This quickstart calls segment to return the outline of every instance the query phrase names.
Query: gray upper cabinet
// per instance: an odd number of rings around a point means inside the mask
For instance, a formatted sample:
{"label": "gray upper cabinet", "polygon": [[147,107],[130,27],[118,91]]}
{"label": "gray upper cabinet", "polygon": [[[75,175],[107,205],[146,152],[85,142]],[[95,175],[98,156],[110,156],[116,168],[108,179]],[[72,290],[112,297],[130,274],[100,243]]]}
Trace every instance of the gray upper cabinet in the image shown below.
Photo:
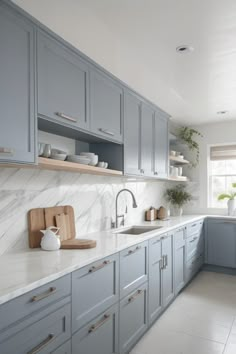
{"label": "gray upper cabinet", "polygon": [[155,112],[154,121],[154,126],[153,130],[154,136],[153,138],[154,142],[154,175],[160,178],[166,178],[168,177],[169,145],[169,141],[168,137],[169,133],[168,128],[168,119],[162,112],[158,111]]}
{"label": "gray upper cabinet", "polygon": [[134,94],[126,91],[124,98],[124,173],[128,175],[140,175],[140,141],[141,107],[141,102],[139,98]]}
{"label": "gray upper cabinet", "polygon": [[116,141],[122,143],[123,139],[123,91],[122,87],[117,84],[113,79],[101,72],[94,69],[90,71],[90,96],[91,118],[91,131],[97,135],[101,136],[109,140]]}
{"label": "gray upper cabinet", "polygon": [[141,174],[145,175],[146,176],[153,176],[153,127],[154,111],[151,106],[145,103],[143,103],[141,109],[141,151],[140,162]]}
{"label": "gray upper cabinet", "polygon": [[4,3],[0,3],[0,79],[0,105],[1,109],[0,122],[1,126],[0,133],[0,162],[35,163],[35,122],[36,118],[35,109],[35,85],[34,74],[35,66],[34,43],[34,27],[18,14],[4,5]]}
{"label": "gray upper cabinet", "polygon": [[89,127],[88,100],[88,67],[80,58],[80,57],[57,41],[42,32],[38,31],[37,39],[38,89],[38,112],[39,116],[53,120],[63,125],[71,126],[75,128],[88,129]]}
{"label": "gray upper cabinet", "polygon": [[207,259],[206,263],[213,265],[227,267],[236,268],[236,224],[233,220],[221,219],[215,220],[210,218],[207,222]]}

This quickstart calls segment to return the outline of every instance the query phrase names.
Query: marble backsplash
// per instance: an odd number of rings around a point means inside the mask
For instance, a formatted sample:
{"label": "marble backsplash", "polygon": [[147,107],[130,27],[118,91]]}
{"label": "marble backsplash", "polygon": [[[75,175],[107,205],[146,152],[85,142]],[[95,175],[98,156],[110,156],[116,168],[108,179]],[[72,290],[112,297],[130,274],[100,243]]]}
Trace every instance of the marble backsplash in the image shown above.
{"label": "marble backsplash", "polygon": [[133,209],[130,195],[126,193],[120,194],[119,212],[123,213],[127,204],[128,210],[126,223],[137,223],[144,219],[144,210],[152,205],[158,207],[164,203],[163,198],[163,193],[167,185],[167,182],[155,181],[147,181],[131,180],[119,177],[106,177],[65,172],[15,168],[0,168],[0,255],[7,252],[11,252],[22,249],[28,248],[27,212],[33,208],[54,206],[57,205],[73,205],[75,212],[77,238],[89,233],[111,228],[111,220],[115,215],[115,197],[118,191],[123,188],[129,188],[134,192],[138,205],[138,209]]}

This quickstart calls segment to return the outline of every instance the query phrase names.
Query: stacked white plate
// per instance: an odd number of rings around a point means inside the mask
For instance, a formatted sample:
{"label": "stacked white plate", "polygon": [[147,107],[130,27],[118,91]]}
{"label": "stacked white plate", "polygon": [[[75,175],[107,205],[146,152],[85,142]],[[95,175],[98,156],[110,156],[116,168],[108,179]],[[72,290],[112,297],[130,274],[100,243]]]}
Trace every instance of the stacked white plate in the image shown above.
{"label": "stacked white plate", "polygon": [[71,162],[87,165],[90,163],[90,158],[86,157],[87,156],[73,155],[68,155],[67,158],[68,161]]}
{"label": "stacked white plate", "polygon": [[94,166],[96,166],[98,163],[98,155],[93,154],[95,153],[85,152],[81,152],[80,155],[82,157],[86,157],[90,159],[89,165]]}

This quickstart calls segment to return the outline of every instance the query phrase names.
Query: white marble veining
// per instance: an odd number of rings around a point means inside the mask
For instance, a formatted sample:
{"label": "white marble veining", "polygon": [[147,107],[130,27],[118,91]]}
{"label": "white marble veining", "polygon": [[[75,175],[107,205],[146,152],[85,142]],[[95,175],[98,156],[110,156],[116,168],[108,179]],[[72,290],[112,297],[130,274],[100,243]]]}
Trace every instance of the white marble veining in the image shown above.
{"label": "white marble veining", "polygon": [[32,208],[46,207],[58,205],[73,205],[75,212],[77,238],[90,233],[110,229],[111,225],[111,220],[115,215],[115,197],[118,191],[123,188],[128,188],[132,190],[136,197],[138,205],[138,209],[133,209],[130,195],[126,193],[121,194],[120,199],[120,212],[124,213],[126,204],[128,207],[128,211],[126,223],[136,223],[144,220],[144,210],[148,208],[152,205],[158,207],[164,203],[163,198],[163,193],[166,187],[166,183],[158,181],[132,181],[119,177],[97,176],[65,172],[28,169],[6,168],[0,168],[0,255],[6,253],[18,251],[28,248],[28,236],[27,213]]}
{"label": "white marble veining", "polygon": [[109,256],[128,247],[136,244],[157,235],[161,235],[185,224],[194,221],[204,218],[201,216],[187,216],[172,218],[167,221],[141,222],[140,225],[163,226],[158,230],[135,236],[120,234],[115,234],[112,230],[94,233],[88,236],[97,240],[97,247],[92,249],[84,250],[62,250],[51,252],[42,251],[41,249],[19,251],[12,253],[8,253],[0,257],[0,304],[1,304],[38,287],[73,271],[105,257]]}

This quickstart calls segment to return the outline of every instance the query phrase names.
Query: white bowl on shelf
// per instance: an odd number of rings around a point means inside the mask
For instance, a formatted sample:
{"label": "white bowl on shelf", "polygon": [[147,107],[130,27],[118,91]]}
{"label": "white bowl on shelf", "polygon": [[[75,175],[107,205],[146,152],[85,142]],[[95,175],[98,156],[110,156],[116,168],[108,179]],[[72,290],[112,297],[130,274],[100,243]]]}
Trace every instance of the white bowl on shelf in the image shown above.
{"label": "white bowl on shelf", "polygon": [[51,155],[51,159],[63,161],[65,161],[65,160],[67,156],[67,154],[57,153],[52,153]]}
{"label": "white bowl on shelf", "polygon": [[94,155],[92,158],[92,156],[87,158],[91,159],[90,160],[90,161],[89,165],[94,166],[96,166],[98,162],[98,155]]}
{"label": "white bowl on shelf", "polygon": [[95,156],[95,153],[87,152],[82,152],[81,151],[80,156],[92,157]]}
{"label": "white bowl on shelf", "polygon": [[67,158],[68,161],[71,162],[87,165],[90,163],[90,158],[84,156],[74,155],[68,155]]}

